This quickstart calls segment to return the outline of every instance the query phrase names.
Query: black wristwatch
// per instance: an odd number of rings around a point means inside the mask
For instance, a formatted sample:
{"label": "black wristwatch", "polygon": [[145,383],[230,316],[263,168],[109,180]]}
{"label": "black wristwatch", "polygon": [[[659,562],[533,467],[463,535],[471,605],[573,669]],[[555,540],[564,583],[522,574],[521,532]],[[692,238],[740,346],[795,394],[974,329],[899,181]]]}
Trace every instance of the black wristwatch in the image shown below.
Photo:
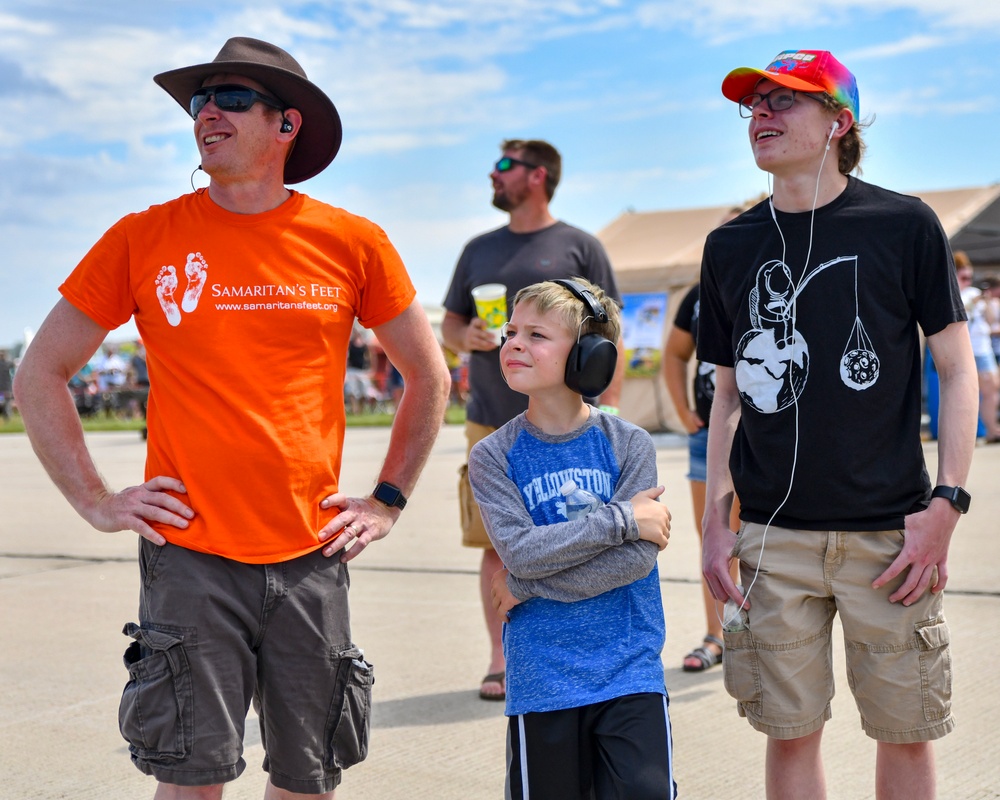
{"label": "black wristwatch", "polygon": [[402,510],[406,505],[407,499],[399,488],[389,482],[381,481],[375,488],[372,494],[375,499],[389,507],[396,507]]}
{"label": "black wristwatch", "polygon": [[963,514],[968,513],[970,506],[971,496],[965,489],[960,486],[949,486],[939,485],[932,490],[931,498],[942,497],[948,500],[956,510]]}

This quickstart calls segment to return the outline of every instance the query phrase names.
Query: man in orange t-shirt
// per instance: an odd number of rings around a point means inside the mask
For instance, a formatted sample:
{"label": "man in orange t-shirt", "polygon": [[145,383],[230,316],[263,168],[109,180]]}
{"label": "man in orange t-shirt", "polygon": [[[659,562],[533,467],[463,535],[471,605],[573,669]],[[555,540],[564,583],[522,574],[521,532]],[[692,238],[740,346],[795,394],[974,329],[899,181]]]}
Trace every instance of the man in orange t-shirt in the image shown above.
{"label": "man in orange t-shirt", "polygon": [[[390,531],[428,458],[447,399],[450,379],[442,354],[399,256],[379,226],[285,187],[321,172],[336,156],[343,133],[335,106],[286,51],[255,39],[233,38],[213,61],[156,75],[155,81],[189,112],[209,187],[122,219],[105,234],[60,287],[62,295],[22,360],[15,387],[30,439],[49,475],[81,516],[100,531],[132,530],[140,535],[140,622],[126,624],[128,678],[118,717],[135,766],[158,779],[157,797],[221,798],[223,785],[241,774],[243,729],[251,699],[259,711],[270,798],[332,797],[343,770],[367,755],[372,669],[350,637],[347,562]],[[106,486],[93,464],[66,384],[113,329],[134,317],[146,349],[150,383],[145,483],[116,492]],[[347,497],[338,488],[345,420],[342,390],[348,344],[355,319],[373,331],[406,382],[383,467],[370,497]]]}

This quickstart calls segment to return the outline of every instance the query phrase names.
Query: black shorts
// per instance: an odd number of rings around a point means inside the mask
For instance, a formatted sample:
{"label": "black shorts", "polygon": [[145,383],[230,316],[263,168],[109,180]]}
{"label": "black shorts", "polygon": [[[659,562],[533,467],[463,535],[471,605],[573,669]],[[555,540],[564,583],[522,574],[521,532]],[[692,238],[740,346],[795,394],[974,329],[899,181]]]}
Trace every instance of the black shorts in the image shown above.
{"label": "black shorts", "polygon": [[507,745],[507,776],[505,794],[506,800],[526,800],[530,797],[548,800],[674,800],[678,795],[672,767],[673,750],[667,696],[645,692],[572,709],[525,714],[509,718]]}

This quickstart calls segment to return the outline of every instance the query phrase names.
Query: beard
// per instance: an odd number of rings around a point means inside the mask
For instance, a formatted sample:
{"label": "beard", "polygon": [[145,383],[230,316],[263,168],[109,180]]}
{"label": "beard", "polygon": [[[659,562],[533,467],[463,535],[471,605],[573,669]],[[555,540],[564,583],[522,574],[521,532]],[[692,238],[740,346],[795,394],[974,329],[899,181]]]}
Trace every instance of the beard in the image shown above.
{"label": "beard", "polygon": [[492,205],[498,209],[505,212],[509,212],[514,206],[509,197],[499,191],[499,190],[493,194]]}
{"label": "beard", "polygon": [[506,212],[510,212],[522,204],[528,196],[528,192],[527,187],[522,187],[520,191],[508,189],[502,187],[494,190],[494,194],[492,200],[492,205],[498,209]]}

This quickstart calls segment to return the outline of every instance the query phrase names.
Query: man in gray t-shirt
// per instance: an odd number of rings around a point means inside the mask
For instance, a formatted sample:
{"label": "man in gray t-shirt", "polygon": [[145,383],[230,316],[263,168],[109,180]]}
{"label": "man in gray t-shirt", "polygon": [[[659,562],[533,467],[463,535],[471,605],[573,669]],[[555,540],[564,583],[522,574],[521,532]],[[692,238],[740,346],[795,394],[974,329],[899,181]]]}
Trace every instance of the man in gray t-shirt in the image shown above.
{"label": "man in gray t-shirt", "polygon": [[[596,237],[553,218],[548,207],[560,178],[562,157],[549,143],[537,140],[506,140],[502,145],[503,156],[497,161],[490,176],[494,192],[492,204],[510,215],[509,224],[470,240],[459,259],[444,301],[446,313],[441,327],[445,345],[456,353],[470,353],[466,432],[469,451],[474,444],[527,408],[527,397],[508,388],[500,373],[498,344],[477,314],[470,290],[482,284],[499,283],[506,286],[508,307],[519,289],[547,279],[582,277],[596,284],[621,304],[621,299],[607,254]],[[487,536],[463,466],[459,489],[464,546],[483,548],[480,583],[486,623],[491,643],[491,662],[479,692],[482,699],[501,700],[505,697],[504,666],[500,622],[490,605],[491,576],[503,566]],[[619,371],[608,390],[599,398],[603,409],[617,411],[625,358],[618,358]]]}

